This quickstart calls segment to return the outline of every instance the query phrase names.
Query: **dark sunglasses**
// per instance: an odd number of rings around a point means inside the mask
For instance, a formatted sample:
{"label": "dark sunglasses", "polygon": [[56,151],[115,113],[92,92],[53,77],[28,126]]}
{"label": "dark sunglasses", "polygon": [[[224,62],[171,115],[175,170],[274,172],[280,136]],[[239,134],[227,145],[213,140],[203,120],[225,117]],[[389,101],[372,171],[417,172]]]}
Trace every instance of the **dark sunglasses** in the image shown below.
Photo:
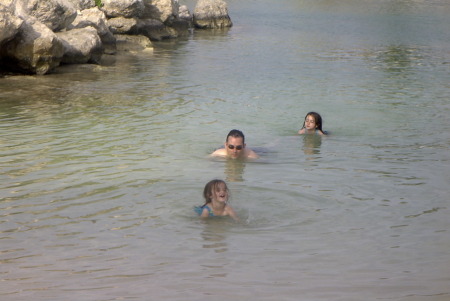
{"label": "dark sunglasses", "polygon": [[243,146],[241,145],[236,146],[232,145],[228,145],[229,150],[230,149],[232,149],[236,148],[236,150],[242,150]]}

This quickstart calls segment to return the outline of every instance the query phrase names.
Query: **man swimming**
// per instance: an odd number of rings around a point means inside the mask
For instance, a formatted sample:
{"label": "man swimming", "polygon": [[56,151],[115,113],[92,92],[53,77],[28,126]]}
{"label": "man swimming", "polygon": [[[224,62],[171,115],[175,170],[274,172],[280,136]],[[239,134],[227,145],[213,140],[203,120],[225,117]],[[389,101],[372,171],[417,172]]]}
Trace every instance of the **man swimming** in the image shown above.
{"label": "man swimming", "polygon": [[259,158],[259,156],[252,150],[246,147],[244,134],[240,130],[232,129],[228,134],[226,138],[225,147],[217,150],[212,153],[211,156],[223,157],[235,159],[247,159],[245,158],[254,159]]}

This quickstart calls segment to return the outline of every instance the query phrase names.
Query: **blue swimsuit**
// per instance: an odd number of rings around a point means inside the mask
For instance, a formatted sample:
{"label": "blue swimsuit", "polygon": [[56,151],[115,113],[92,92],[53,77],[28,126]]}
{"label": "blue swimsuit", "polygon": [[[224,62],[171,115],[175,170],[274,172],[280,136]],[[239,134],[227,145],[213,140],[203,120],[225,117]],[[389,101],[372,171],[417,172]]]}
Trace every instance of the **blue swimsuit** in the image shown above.
{"label": "blue swimsuit", "polygon": [[199,215],[201,215],[204,209],[206,208],[208,211],[209,212],[209,216],[211,217],[215,216],[211,208],[206,205],[202,205],[204,206],[196,206],[194,207],[194,211]]}

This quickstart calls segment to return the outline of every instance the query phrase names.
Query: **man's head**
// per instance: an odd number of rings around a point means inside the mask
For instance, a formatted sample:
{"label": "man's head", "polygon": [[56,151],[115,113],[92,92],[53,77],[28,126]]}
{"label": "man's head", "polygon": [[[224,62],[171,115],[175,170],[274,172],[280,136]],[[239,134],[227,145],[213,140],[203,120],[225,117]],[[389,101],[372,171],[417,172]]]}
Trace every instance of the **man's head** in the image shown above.
{"label": "man's head", "polygon": [[234,129],[228,133],[225,144],[226,151],[228,156],[235,159],[241,157],[245,152],[244,153],[245,145],[245,139],[244,135],[241,131]]}

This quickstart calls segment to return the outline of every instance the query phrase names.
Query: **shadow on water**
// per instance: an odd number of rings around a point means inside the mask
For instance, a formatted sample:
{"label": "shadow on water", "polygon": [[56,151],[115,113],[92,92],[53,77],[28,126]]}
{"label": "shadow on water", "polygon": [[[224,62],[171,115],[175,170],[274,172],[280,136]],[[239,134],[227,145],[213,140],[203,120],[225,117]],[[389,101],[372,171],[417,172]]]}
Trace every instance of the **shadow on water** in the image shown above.
{"label": "shadow on water", "polygon": [[203,231],[201,232],[201,236],[203,240],[203,248],[208,249],[213,249],[217,253],[222,253],[228,251],[228,246],[226,240],[227,229],[226,225],[232,222],[227,218],[215,218],[213,219],[209,219],[204,221],[205,227]]}

